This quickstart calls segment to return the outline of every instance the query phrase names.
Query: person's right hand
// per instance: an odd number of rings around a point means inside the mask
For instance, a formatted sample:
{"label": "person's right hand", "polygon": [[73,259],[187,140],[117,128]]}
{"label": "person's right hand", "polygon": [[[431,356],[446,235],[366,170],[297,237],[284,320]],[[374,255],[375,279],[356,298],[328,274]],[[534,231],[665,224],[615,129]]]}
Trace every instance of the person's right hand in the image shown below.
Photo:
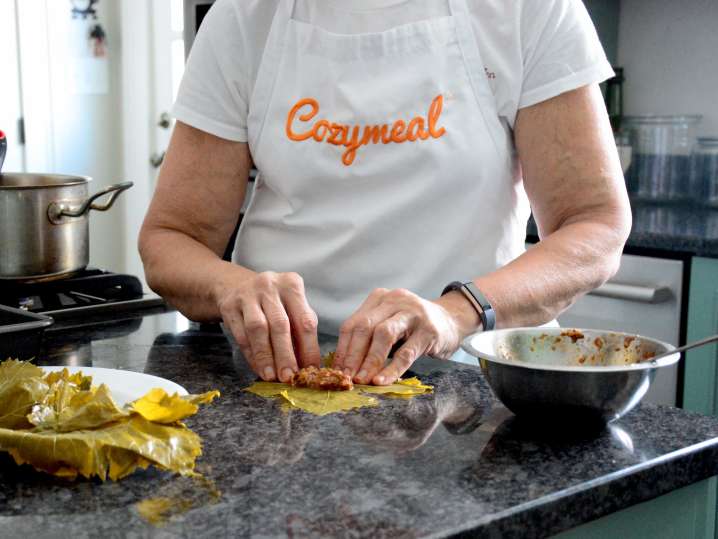
{"label": "person's right hand", "polygon": [[288,382],[299,367],[320,366],[321,358],[317,332],[317,315],[307,303],[302,277],[295,273],[262,272],[232,287],[219,291],[217,304],[225,325],[229,328],[253,371],[265,381],[277,381]]}

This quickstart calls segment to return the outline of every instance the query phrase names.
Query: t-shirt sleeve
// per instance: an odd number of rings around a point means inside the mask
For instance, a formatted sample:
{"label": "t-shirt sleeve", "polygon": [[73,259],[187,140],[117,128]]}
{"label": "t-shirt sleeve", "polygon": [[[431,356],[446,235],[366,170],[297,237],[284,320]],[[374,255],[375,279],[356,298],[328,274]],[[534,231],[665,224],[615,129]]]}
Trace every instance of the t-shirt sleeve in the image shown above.
{"label": "t-shirt sleeve", "polygon": [[225,139],[243,142],[247,142],[248,79],[243,58],[247,51],[242,42],[243,36],[239,20],[232,0],[218,0],[206,15],[193,44],[172,112],[176,119],[193,127]]}
{"label": "t-shirt sleeve", "polygon": [[614,75],[599,39],[595,28],[582,0],[525,0],[521,16],[521,39],[524,73],[519,108],[527,107],[588,84],[602,82]]}

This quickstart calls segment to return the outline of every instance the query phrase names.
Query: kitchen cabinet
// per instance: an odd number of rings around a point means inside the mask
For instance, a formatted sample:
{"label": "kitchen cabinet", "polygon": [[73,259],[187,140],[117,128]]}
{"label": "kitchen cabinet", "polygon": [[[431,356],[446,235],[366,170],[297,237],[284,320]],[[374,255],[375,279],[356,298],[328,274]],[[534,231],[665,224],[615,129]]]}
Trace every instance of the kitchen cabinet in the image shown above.
{"label": "kitchen cabinet", "polygon": [[[688,309],[687,342],[694,341],[711,334],[718,333],[718,259],[695,257],[692,261]],[[716,403],[716,390],[718,366],[718,346],[712,344],[686,353],[684,372],[684,393],[683,408],[710,415],[718,415]],[[713,485],[713,502],[711,506],[718,513],[718,503],[716,503],[716,485]]]}
{"label": "kitchen cabinet", "polygon": [[[693,341],[718,332],[718,259],[696,257],[692,259],[688,308],[687,341]],[[684,375],[684,394],[683,407],[689,410],[711,415],[717,414],[716,401],[716,389],[718,366],[718,346],[713,344],[694,350],[688,351],[686,355]]]}
{"label": "kitchen cabinet", "polygon": [[653,500],[639,504],[554,536],[554,539],[604,539],[608,537],[629,537],[633,539],[676,538],[687,539],[702,539],[715,536],[715,516],[712,509],[716,504],[716,477],[677,490]]}

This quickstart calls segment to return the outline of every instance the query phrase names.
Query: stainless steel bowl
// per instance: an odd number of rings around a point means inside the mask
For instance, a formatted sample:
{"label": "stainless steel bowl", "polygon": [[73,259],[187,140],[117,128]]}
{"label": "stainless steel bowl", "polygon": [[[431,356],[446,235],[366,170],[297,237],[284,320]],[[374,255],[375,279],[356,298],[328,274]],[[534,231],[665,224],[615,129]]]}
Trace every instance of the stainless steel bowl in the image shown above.
{"label": "stainless steel bowl", "polygon": [[672,345],[653,339],[633,334],[584,329],[546,328],[518,328],[479,333],[464,339],[462,347],[466,352],[478,358],[487,381],[498,398],[516,415],[558,424],[568,422],[589,425],[602,425],[619,418],[636,406],[647,392],[655,376],[656,370],[676,363],[680,358],[679,352],[653,362],[652,357],[674,349]]}

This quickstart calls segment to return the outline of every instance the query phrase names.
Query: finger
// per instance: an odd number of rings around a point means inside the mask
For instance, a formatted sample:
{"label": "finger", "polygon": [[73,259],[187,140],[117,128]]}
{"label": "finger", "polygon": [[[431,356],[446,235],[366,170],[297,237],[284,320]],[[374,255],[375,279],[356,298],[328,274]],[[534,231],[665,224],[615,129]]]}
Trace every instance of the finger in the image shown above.
{"label": "finger", "polygon": [[273,359],[276,370],[277,378],[281,381],[286,383],[290,381],[294,374],[298,369],[291,338],[291,330],[289,318],[284,306],[281,302],[278,296],[273,296],[265,295],[261,301],[261,305],[267,320],[269,331],[269,338],[273,354]]}
{"label": "finger", "polygon": [[379,385],[389,385],[393,383],[397,380],[409,369],[416,359],[424,353],[430,344],[430,338],[418,330],[410,336],[405,344],[394,354],[393,359],[389,365],[388,365],[372,379],[372,383]]}
{"label": "finger", "polygon": [[394,345],[403,338],[410,326],[411,317],[406,313],[399,313],[378,324],[375,328],[369,348],[365,358],[359,369],[354,381],[361,384],[368,384],[385,366],[390,353]]}
{"label": "finger", "polygon": [[381,298],[388,292],[386,289],[374,289],[359,307],[342,325],[339,333],[337,346],[334,359],[334,367],[338,369],[343,370],[353,331],[353,322],[360,313],[366,310],[377,306],[381,302]]}
{"label": "finger", "polygon": [[282,300],[286,308],[289,317],[293,340],[296,346],[298,364],[302,367],[313,365],[317,367],[321,366],[321,354],[318,339],[317,328],[318,324],[317,315],[309,305],[306,299],[302,283],[301,287],[285,289],[282,294]]}
{"label": "finger", "polygon": [[227,309],[220,308],[222,315],[223,322],[234,338],[243,356],[253,371],[258,375],[260,371],[256,368],[249,341],[244,325],[241,312],[237,308]]}
{"label": "finger", "polygon": [[245,332],[250,346],[254,370],[261,376],[264,381],[276,381],[277,375],[274,365],[274,358],[271,344],[269,336],[269,328],[267,319],[259,303],[251,303],[243,304],[242,311]]}
{"label": "finger", "polygon": [[398,308],[393,304],[384,303],[366,312],[360,312],[352,321],[353,327],[352,334],[343,364],[343,371],[353,378],[356,375],[365,359],[372,341],[374,332],[377,325],[396,314]]}

